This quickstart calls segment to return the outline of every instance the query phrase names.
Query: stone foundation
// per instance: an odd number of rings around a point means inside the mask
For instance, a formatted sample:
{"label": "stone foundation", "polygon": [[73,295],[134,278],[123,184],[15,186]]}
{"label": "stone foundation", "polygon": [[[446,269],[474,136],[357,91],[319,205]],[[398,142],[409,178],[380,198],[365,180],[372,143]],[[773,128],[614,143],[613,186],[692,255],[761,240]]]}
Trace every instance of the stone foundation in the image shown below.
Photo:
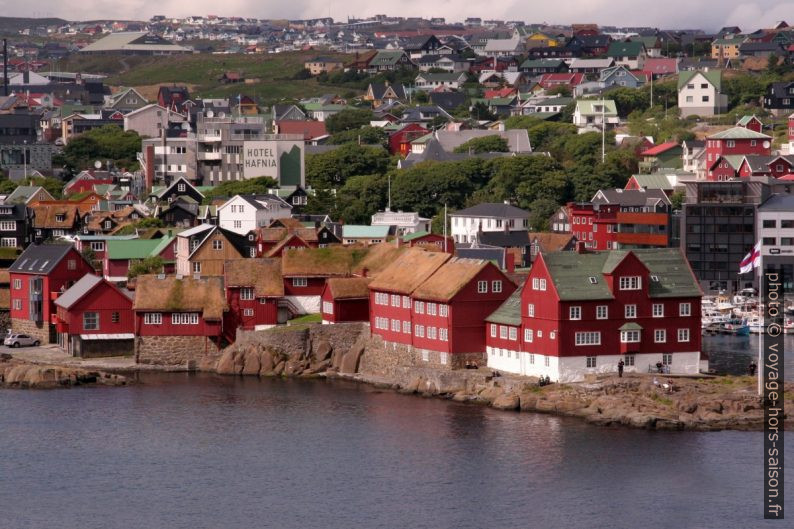
{"label": "stone foundation", "polygon": [[137,363],[168,366],[180,366],[190,369],[200,369],[206,366],[215,364],[220,356],[220,350],[213,339],[203,336],[138,336],[135,341],[135,354]]}
{"label": "stone foundation", "polygon": [[57,337],[53,326],[45,322],[37,323],[30,320],[11,318],[11,327],[14,332],[23,334],[27,334],[39,340],[43,344],[57,343]]}
{"label": "stone foundation", "polygon": [[445,353],[415,348],[411,346],[392,342],[385,342],[379,335],[372,335],[361,361],[361,371],[386,375],[394,374],[395,369],[409,367],[426,367],[449,370],[465,368],[467,361],[476,363],[479,367],[485,367],[487,361],[485,353]]}

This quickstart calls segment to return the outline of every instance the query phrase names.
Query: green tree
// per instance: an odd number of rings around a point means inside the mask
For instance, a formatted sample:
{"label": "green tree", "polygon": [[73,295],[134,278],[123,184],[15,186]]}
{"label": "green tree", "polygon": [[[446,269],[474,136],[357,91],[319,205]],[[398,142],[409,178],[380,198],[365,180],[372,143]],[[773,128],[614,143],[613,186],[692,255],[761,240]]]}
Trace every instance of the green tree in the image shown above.
{"label": "green tree", "polygon": [[685,198],[685,191],[676,191],[671,194],[670,198],[671,206],[672,210],[679,210],[682,208]]}
{"label": "green tree", "polygon": [[335,145],[350,143],[359,143],[367,145],[378,145],[387,146],[388,142],[388,136],[382,128],[369,126],[366,126],[359,129],[352,129],[336,133],[330,136],[327,143]]}
{"label": "green tree", "polygon": [[0,181],[0,194],[9,194],[15,190],[19,185],[15,182],[10,180],[4,179]]}
{"label": "green tree", "polygon": [[482,102],[478,101],[471,107],[469,115],[473,119],[480,121],[492,121],[496,120],[498,116],[492,112],[489,106]]}
{"label": "green tree", "polygon": [[499,135],[490,135],[472,139],[460,145],[454,149],[454,152],[459,153],[472,153],[476,154],[492,152],[508,152],[509,148],[507,140]]}
{"label": "green tree", "polygon": [[124,131],[121,127],[113,125],[106,126],[83,133],[70,140],[61,153],[53,157],[53,164],[64,166],[70,174],[88,167],[92,167],[95,161],[110,161],[119,169],[135,170],[138,166],[136,157],[141,148],[141,137],[134,131]]}
{"label": "green tree", "polygon": [[384,174],[393,163],[389,154],[384,148],[351,144],[343,145],[336,149],[324,153],[306,156],[306,182],[315,189],[326,189],[342,187],[349,176],[367,174]]}
{"label": "green tree", "polygon": [[346,109],[328,117],[325,122],[327,131],[332,134],[362,127],[369,124],[373,118],[373,114],[371,110],[363,109]]}
{"label": "green tree", "polygon": [[351,176],[337,194],[337,202],[335,212],[335,216],[347,223],[358,223],[369,224],[372,215],[386,207],[388,191],[388,180],[386,176],[381,175],[359,175]]}
{"label": "green tree", "polygon": [[536,231],[547,231],[549,228],[549,219],[557,210],[560,204],[556,201],[548,198],[540,198],[527,205],[530,212],[529,220],[530,228]]}
{"label": "green tree", "polygon": [[223,197],[231,197],[236,195],[265,194],[271,189],[277,188],[278,184],[273,178],[266,176],[244,180],[232,181],[223,182],[204,193],[205,197],[203,203],[208,205],[214,198]]}
{"label": "green tree", "polygon": [[159,256],[152,256],[133,263],[128,270],[128,279],[132,279],[140,275],[161,273],[163,271],[164,263],[163,259]]}

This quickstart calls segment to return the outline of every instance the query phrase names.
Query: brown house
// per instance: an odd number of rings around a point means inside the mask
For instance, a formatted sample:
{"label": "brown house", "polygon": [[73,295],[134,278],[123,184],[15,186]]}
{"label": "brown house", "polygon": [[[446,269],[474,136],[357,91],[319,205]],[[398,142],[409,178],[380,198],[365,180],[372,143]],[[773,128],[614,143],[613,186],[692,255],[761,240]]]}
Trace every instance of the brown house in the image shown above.
{"label": "brown house", "polygon": [[[178,234],[176,250],[176,273],[183,275],[199,274],[203,276],[222,276],[224,272],[224,263],[229,260],[240,259],[251,255],[249,246],[246,244],[247,238],[216,226],[206,224],[202,224]],[[250,248],[254,248],[251,242]]]}

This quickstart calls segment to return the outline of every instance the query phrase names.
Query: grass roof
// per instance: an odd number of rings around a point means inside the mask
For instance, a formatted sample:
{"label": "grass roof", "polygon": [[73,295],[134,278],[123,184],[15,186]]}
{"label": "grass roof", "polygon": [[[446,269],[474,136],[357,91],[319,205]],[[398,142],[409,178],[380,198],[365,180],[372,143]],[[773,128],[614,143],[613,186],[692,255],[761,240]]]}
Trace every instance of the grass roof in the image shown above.
{"label": "grass roof", "polygon": [[369,294],[369,290],[368,286],[372,278],[354,277],[352,278],[329,278],[326,283],[328,289],[330,289],[333,299],[355,299],[368,298]]}
{"label": "grass roof", "polygon": [[370,289],[392,292],[409,295],[415,290],[434,273],[450,258],[449,254],[423,251],[412,247],[380,272],[370,285]]}
{"label": "grass roof", "polygon": [[393,262],[409,248],[408,246],[402,246],[398,247],[394,244],[385,242],[369,246],[366,256],[364,256],[354,269],[354,273],[358,275],[363,275],[366,268],[366,275],[374,278],[385,268]]}
{"label": "grass roof", "polygon": [[343,277],[352,275],[353,268],[363,259],[367,252],[366,247],[348,246],[330,246],[325,248],[290,249],[282,253],[282,274],[286,277],[335,277]]}
{"label": "grass roof", "polygon": [[448,302],[482,271],[490,262],[478,259],[468,259],[455,257],[448,260],[413,292],[414,297],[444,302]]}
{"label": "grass roof", "polygon": [[256,298],[269,297],[280,297],[284,295],[284,285],[281,270],[281,259],[259,259],[247,258],[226,261],[224,270],[226,287],[253,287]]}
{"label": "grass roof", "polygon": [[135,300],[132,308],[137,311],[178,312],[201,312],[204,319],[213,320],[219,320],[228,309],[225,299],[223,283],[223,277],[206,277],[198,279],[187,277],[179,279],[174,276],[167,276],[161,279],[158,275],[142,275],[137,278],[135,289]]}

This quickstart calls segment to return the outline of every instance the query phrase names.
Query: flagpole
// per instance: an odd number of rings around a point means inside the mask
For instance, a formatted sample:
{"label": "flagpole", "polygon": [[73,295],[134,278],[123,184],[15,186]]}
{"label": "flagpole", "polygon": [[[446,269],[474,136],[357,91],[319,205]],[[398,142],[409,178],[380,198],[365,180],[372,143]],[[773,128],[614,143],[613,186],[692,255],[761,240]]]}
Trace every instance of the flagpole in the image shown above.
{"label": "flagpole", "polygon": [[764,273],[763,262],[763,250],[761,250],[759,257],[759,266],[760,270],[759,275],[759,313],[760,321],[763,321],[761,332],[759,335],[757,368],[758,378],[757,384],[758,388],[758,394],[760,397],[763,393],[763,372],[764,368],[763,359],[763,343],[766,332],[766,327],[767,323],[765,319],[766,308],[763,304],[763,277]]}

